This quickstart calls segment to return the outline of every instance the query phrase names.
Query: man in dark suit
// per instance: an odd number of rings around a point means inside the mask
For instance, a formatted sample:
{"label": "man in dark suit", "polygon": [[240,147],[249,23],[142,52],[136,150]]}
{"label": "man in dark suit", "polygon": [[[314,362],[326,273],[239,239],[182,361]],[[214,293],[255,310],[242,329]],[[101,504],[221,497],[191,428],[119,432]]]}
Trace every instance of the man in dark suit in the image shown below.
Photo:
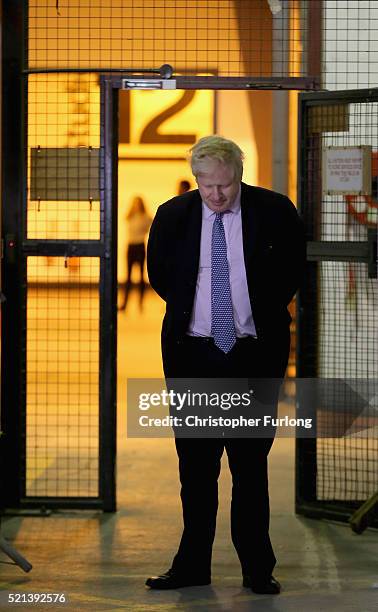
{"label": "man in dark suit", "polygon": [[[305,245],[302,225],[294,206],[287,197],[271,191],[242,183],[243,153],[235,142],[216,136],[210,136],[200,140],[191,150],[191,165],[198,189],[173,198],[159,207],[150,231],[147,254],[148,273],[151,285],[167,304],[162,331],[162,349],[164,372],[167,379],[184,378],[209,378],[282,379],[286,370],[290,342],[288,305],[298,288],[305,260]],[[276,562],[269,535],[269,503],[267,469],[267,457],[274,438],[175,438],[179,462],[184,528],[179,548],[170,569],[162,575],[149,578],[145,584],[154,589],[168,589],[207,584],[211,582],[211,558],[218,502],[217,484],[222,453],[226,449],[233,482],[231,513],[231,534],[241,565],[244,585],[257,593],[280,593],[280,585],[271,574]]]}

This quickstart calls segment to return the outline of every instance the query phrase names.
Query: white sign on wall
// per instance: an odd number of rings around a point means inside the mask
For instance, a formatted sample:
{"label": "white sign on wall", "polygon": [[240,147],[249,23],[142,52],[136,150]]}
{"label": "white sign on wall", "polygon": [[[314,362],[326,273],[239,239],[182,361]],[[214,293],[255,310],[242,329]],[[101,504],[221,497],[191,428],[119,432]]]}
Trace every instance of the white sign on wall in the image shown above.
{"label": "white sign on wall", "polygon": [[334,194],[363,195],[371,195],[372,184],[371,173],[371,163],[372,155],[371,146],[365,145],[351,147],[342,147],[330,146],[323,149],[322,165],[323,185],[323,192],[330,195]]}

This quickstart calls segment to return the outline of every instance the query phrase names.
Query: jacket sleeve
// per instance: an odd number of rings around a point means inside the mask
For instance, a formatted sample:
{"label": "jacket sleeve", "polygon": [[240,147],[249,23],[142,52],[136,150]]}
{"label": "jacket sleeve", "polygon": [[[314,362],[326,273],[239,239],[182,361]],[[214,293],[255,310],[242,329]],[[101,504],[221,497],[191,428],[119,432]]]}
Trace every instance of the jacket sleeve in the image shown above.
{"label": "jacket sleeve", "polygon": [[160,205],[151,226],[147,246],[147,267],[150,285],[162,299],[166,301],[167,297],[168,281],[168,258],[167,260],[168,239],[165,225],[164,212]]}

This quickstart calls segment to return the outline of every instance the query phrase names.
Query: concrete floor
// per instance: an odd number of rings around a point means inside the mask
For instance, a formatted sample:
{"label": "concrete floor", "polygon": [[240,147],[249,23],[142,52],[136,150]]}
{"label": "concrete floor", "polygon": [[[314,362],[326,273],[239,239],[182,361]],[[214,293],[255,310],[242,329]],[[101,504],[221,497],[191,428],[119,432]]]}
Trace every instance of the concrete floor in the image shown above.
{"label": "concrete floor", "polygon": [[293,611],[378,612],[378,533],[370,529],[358,537],[345,525],[301,518],[294,514],[294,440],[278,437],[270,454],[271,534],[278,562],[275,573],[284,588],[279,596],[256,595],[242,587],[238,561],[230,540],[229,525],[230,476],[227,469],[223,469],[220,480],[220,504],[216,539],[213,557],[213,581],[211,586],[190,588],[167,592],[150,591],[143,586],[147,576],[167,570],[181,534],[181,520],[176,459],[173,441],[168,439],[137,440],[125,438],[125,392],[127,376],[160,377],[159,330],[163,307],[157,298],[148,293],[143,315],[139,313],[135,298],[132,294],[127,311],[119,315],[119,401],[117,514],[105,514],[90,512],[57,512],[48,517],[34,516],[10,517],[3,520],[3,533],[33,564],[32,572],[25,574],[17,566],[8,564],[5,556],[0,554],[0,610],[11,609],[6,603],[6,593],[65,593],[68,599],[67,605],[33,605],[33,610],[132,610],[137,612],[170,611],[289,612]]}

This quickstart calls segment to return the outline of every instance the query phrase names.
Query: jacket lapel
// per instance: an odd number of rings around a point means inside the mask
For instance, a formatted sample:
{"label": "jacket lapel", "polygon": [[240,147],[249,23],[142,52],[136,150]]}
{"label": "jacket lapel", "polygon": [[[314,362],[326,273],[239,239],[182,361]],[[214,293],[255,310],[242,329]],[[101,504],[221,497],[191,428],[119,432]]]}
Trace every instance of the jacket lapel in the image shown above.
{"label": "jacket lapel", "polygon": [[242,183],[241,188],[241,208],[242,226],[243,244],[244,258],[247,276],[249,278],[253,256],[258,248],[258,242],[259,220],[257,212],[256,201],[253,197],[253,188],[250,187]]}

